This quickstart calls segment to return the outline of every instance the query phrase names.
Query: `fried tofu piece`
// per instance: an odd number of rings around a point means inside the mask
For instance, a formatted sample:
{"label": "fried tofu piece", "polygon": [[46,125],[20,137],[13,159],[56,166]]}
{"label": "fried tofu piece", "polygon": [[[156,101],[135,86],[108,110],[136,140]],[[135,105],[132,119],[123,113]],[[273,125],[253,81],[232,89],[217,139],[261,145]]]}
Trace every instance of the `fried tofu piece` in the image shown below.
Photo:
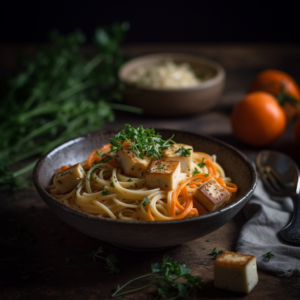
{"label": "fried tofu piece", "polygon": [[225,251],[214,261],[214,286],[217,288],[224,289],[237,292],[250,293],[255,286],[258,282],[258,278],[256,262],[256,257],[252,255],[248,255],[235,253],[227,251]]}
{"label": "fried tofu piece", "polygon": [[164,190],[174,190],[177,185],[180,178],[180,162],[176,161],[167,161],[153,160],[149,165],[146,172],[146,186],[151,189],[154,188],[160,188]]}
{"label": "fried tofu piece", "polygon": [[224,206],[229,199],[231,195],[231,193],[229,192],[224,188],[213,178],[202,184],[199,188],[196,189],[193,195],[196,200],[201,204],[203,205],[205,209],[209,212],[215,211],[219,209]]}
{"label": "fried tofu piece", "polygon": [[74,189],[81,179],[85,179],[86,175],[85,171],[81,165],[80,164],[76,164],[65,170],[57,173],[54,178],[54,183],[63,195],[64,194],[68,192],[69,192]]}
{"label": "fried tofu piece", "polygon": [[134,151],[129,150],[129,147],[123,147],[117,151],[116,154],[116,159],[120,164],[122,169],[125,173],[126,174],[133,177],[140,178],[144,177],[144,175],[149,164],[151,160],[147,157],[146,156],[142,159],[135,155]]}
{"label": "fried tofu piece", "polygon": [[191,155],[183,156],[181,152],[177,152],[180,148],[175,144],[171,146],[171,148],[163,150],[162,155],[163,155],[161,159],[165,161],[179,161],[181,164],[181,172],[187,173],[187,174],[191,175],[193,170],[192,169],[192,162],[193,147],[188,145],[182,144],[177,144],[180,146],[186,149],[191,149],[190,151]]}

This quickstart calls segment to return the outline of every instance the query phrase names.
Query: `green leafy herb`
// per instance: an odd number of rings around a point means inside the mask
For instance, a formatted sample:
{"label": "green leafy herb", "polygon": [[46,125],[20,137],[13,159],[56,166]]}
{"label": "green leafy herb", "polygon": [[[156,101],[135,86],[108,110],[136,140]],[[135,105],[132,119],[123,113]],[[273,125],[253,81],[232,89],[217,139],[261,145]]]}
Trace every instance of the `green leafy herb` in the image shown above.
{"label": "green leafy herb", "polygon": [[158,169],[164,169],[164,166],[158,166]]}
{"label": "green leafy herb", "polygon": [[[138,291],[153,285],[157,285],[157,293],[154,299],[158,299],[162,297],[172,297],[172,299],[175,299],[183,297],[187,297],[191,291],[195,288],[202,289],[203,287],[202,281],[201,277],[192,276],[189,268],[184,264],[180,264],[176,262],[173,262],[171,258],[167,256],[164,256],[162,264],[157,263],[151,264],[152,273],[140,276],[127,282],[127,283],[122,286],[118,285],[117,290],[113,293],[111,297],[116,297]],[[121,290],[129,284],[139,279],[152,276],[153,278],[149,283],[143,286],[129,291],[121,292]]]}
{"label": "green leafy herb", "polygon": [[217,259],[218,255],[219,255],[223,253],[223,250],[221,250],[217,251],[215,247],[209,255],[213,256],[212,259],[215,260]]}
{"label": "green leafy herb", "polygon": [[132,182],[133,181],[130,177],[127,181],[128,182]]}
{"label": "green leafy herb", "polygon": [[115,188],[114,184],[112,183],[110,183],[110,187]]}
{"label": "green leafy herb", "polygon": [[274,258],[275,257],[273,253],[271,252],[268,252],[262,256],[268,259]]}
{"label": "green leafy herb", "polygon": [[110,192],[107,190],[102,190],[102,195],[108,195]]}
{"label": "green leafy herb", "polygon": [[191,148],[187,149],[183,147],[180,146],[179,148],[175,153],[177,154],[185,157],[191,155],[191,152],[189,152],[193,149]]}
{"label": "green leafy herb", "polygon": [[148,205],[149,203],[150,205],[150,199],[146,196],[141,204],[144,206]]}
{"label": "green leafy herb", "polygon": [[117,265],[115,265],[118,261],[115,256],[115,254],[110,254],[106,257],[101,256],[98,254],[102,254],[104,251],[103,252],[103,247],[100,246],[97,250],[93,250],[89,253],[86,255],[90,258],[96,263],[97,263],[97,258],[105,260],[107,265],[105,268],[109,271],[108,274],[120,273],[120,269],[115,266]]}
{"label": "green leafy herb", "polygon": [[194,175],[201,173],[196,169],[198,168],[194,168],[194,170],[192,174],[192,176],[196,176]]}
{"label": "green leafy herb", "polygon": [[206,248],[201,248],[204,250],[206,250]]}
{"label": "green leafy herb", "polygon": [[206,242],[211,242],[211,240],[209,239],[207,239]]}
{"label": "green leafy herb", "polygon": [[205,176],[206,177],[208,177],[210,175],[206,173]]}
{"label": "green leafy herb", "polygon": [[[123,143],[126,142],[129,144],[128,149],[134,152],[136,156],[142,159],[146,156],[158,160],[162,157],[162,151],[171,147],[171,145],[176,143],[172,140],[173,136],[167,140],[163,140],[162,137],[159,133],[156,133],[154,129],[146,129],[140,125],[137,129],[128,124],[126,124],[124,129],[123,129],[117,134],[111,138],[111,151],[116,151],[122,148]],[[180,146],[176,152],[183,156],[190,155],[190,149],[186,149]]]}
{"label": "green leafy herb", "polygon": [[113,109],[131,111],[140,114],[141,110],[120,103],[124,84],[119,80],[117,75],[119,68],[126,60],[126,56],[119,51],[119,46],[125,37],[125,33],[128,29],[128,24],[124,23],[120,25],[115,24],[109,28],[100,28],[95,31],[94,43],[97,48],[97,54],[93,57],[82,52],[81,47],[86,38],[80,30],[68,35],[63,35],[53,31],[50,36],[50,46],[42,46],[33,57],[23,59],[20,64],[22,68],[20,73],[2,82],[0,88],[1,109],[0,114],[1,121],[0,126],[1,137],[0,142],[0,190],[15,189],[28,185],[21,175],[32,170],[36,162],[31,163],[23,168],[12,173],[13,165],[29,158],[44,154],[54,147],[69,139],[94,131],[101,129],[107,120],[110,121],[114,119]]}
{"label": "green leafy herb", "polygon": [[100,156],[98,157],[102,158],[102,152],[99,152],[97,149],[94,155],[95,156]]}
{"label": "green leafy herb", "polygon": [[203,265],[204,265],[208,264],[204,262]]}
{"label": "green leafy herb", "polygon": [[205,159],[203,156],[201,163],[198,164],[198,165],[201,169],[207,164],[204,163],[204,159]]}

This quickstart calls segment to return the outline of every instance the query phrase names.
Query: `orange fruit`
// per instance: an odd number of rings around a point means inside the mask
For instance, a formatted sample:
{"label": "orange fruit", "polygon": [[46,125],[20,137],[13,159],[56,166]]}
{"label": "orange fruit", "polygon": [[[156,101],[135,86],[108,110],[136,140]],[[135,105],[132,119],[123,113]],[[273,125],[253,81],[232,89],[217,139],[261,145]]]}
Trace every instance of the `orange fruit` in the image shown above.
{"label": "orange fruit", "polygon": [[233,111],[231,118],[231,122],[233,133],[239,140],[251,146],[258,147],[263,147],[269,145],[281,136],[285,129],[286,125],[286,117],[284,111],[277,101],[272,95],[265,92],[254,92],[247,95],[239,102],[238,102]]}
{"label": "orange fruit", "polygon": [[300,147],[300,115],[299,115],[297,120],[295,124],[294,131],[295,129],[295,135],[296,141],[299,147]]}
{"label": "orange fruit", "polygon": [[268,92],[276,97],[281,105],[284,107],[286,114],[289,120],[296,114],[299,109],[300,105],[300,91],[299,87],[295,81],[291,76],[284,72],[277,70],[270,69],[262,72],[257,75],[250,86],[249,92],[262,91]]}

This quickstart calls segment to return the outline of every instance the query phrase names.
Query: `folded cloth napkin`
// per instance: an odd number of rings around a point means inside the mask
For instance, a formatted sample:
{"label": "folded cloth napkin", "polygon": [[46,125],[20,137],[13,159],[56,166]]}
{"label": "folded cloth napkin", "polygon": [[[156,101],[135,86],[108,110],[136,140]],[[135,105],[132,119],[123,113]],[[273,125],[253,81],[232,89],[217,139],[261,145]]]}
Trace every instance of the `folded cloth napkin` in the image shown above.
{"label": "folded cloth napkin", "polygon": [[[262,180],[258,180],[257,187],[252,197],[243,209],[246,219],[248,220],[242,228],[237,242],[236,251],[237,253],[251,254],[256,256],[258,269],[263,271],[267,271],[280,276],[300,276],[300,246],[294,246],[281,239],[279,231],[289,223],[293,209],[293,204],[291,198],[283,198],[280,202],[272,200],[266,191],[261,181]],[[268,259],[262,256],[268,252],[274,253],[274,258]]]}

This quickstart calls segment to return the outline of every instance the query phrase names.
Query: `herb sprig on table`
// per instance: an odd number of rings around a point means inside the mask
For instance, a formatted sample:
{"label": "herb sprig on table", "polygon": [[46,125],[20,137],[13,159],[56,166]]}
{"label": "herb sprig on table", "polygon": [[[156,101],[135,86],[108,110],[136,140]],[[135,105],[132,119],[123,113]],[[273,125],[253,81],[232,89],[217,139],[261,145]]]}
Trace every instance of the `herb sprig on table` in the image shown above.
{"label": "herb sprig on table", "polygon": [[[158,299],[162,297],[174,297],[171,299],[175,299],[183,297],[187,297],[191,291],[195,288],[202,289],[203,287],[201,278],[196,276],[192,276],[189,268],[184,264],[179,264],[175,262],[168,256],[164,256],[162,264],[157,263],[151,264],[152,273],[140,276],[127,282],[127,283],[122,286],[118,285],[117,290],[113,293],[111,297],[116,297],[138,291],[153,285],[157,285],[157,293],[154,299]],[[121,290],[131,283],[139,279],[150,276],[154,278],[147,284],[129,291],[121,292]]]}
{"label": "herb sprig on table", "polygon": [[110,254],[106,257],[103,257],[102,254],[104,251],[103,252],[103,247],[100,246],[97,250],[93,250],[89,253],[86,255],[90,258],[96,263],[98,258],[106,261],[107,266],[105,268],[109,271],[108,274],[111,274],[120,273],[120,269],[116,267],[116,264],[118,261],[115,256],[115,254]]}
{"label": "herb sprig on table", "polygon": [[[117,134],[111,138],[111,151],[116,151],[120,149],[125,142],[129,144],[129,149],[133,151],[138,157],[142,159],[146,156],[148,157],[152,157],[157,160],[161,158],[163,150],[170,148],[172,144],[176,144],[172,139],[174,135],[167,140],[163,140],[161,135],[158,133],[156,133],[154,129],[147,129],[140,125],[137,129],[128,124],[126,124],[124,129],[123,129]],[[187,149],[178,145],[178,149],[176,152],[178,155],[187,156],[191,154],[191,149]]]}
{"label": "herb sprig on table", "polygon": [[1,107],[0,114],[1,121],[0,126],[1,135],[0,144],[0,190],[20,187],[26,183],[18,178],[23,174],[32,170],[36,162],[34,162],[15,172],[9,171],[17,168],[22,161],[47,152],[54,147],[65,141],[83,134],[101,129],[105,121],[110,121],[114,119],[113,109],[118,109],[139,112],[140,110],[119,103],[121,99],[122,83],[118,80],[117,71],[127,58],[119,50],[120,43],[124,40],[129,25],[125,23],[120,25],[116,24],[108,28],[100,28],[95,31],[94,44],[97,49],[97,55],[89,58],[82,53],[81,46],[85,40],[83,33],[78,31],[68,35],[63,35],[53,31],[50,36],[50,45],[43,47],[31,58],[23,58],[20,63],[22,68],[20,73],[2,82],[0,88]]}

